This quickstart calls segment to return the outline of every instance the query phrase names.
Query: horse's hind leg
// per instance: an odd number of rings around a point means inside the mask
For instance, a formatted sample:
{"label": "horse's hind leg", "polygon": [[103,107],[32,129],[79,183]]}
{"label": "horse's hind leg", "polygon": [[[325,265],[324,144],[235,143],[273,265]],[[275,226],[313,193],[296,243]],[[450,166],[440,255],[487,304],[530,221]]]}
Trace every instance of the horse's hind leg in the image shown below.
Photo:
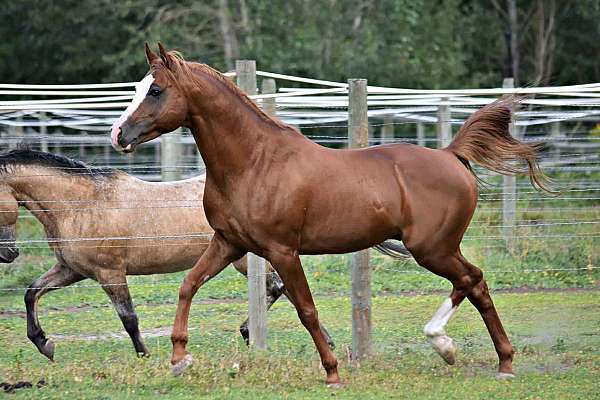
{"label": "horse's hind leg", "polygon": [[479,311],[487,327],[496,349],[500,361],[499,370],[500,377],[512,375],[512,360],[514,351],[503,328],[490,296],[481,270],[468,262],[458,253],[448,256],[430,255],[423,257],[417,257],[419,264],[438,275],[447,278],[453,285],[453,290],[450,296],[442,305],[426,325],[424,331],[436,351],[450,364],[455,363],[456,347],[451,338],[446,335],[445,327],[449,320],[466,296]]}
{"label": "horse's hind leg", "polygon": [[37,279],[30,285],[25,294],[24,298],[27,314],[27,336],[36,346],[40,352],[53,362],[54,354],[54,343],[46,338],[45,334],[39,322],[37,311],[37,304],[40,298],[46,293],[59,288],[68,286],[84,279],[84,276],[58,263],[52,268]]}
{"label": "horse's hind leg", "polygon": [[[283,282],[277,272],[273,268],[267,272],[266,281],[266,301],[267,310],[269,310],[274,303],[284,294],[289,298],[288,294],[286,292]],[[245,257],[233,263],[234,267],[243,275],[247,276],[247,266],[246,259]],[[248,319],[246,319],[240,327],[240,332],[246,344],[249,345],[249,336]],[[328,344],[331,349],[335,349],[335,343],[324,326],[320,323],[320,329],[325,336]]]}
{"label": "horse's hind leg", "polygon": [[96,273],[96,278],[110,299],[114,307],[120,318],[125,329],[132,341],[137,354],[142,357],[149,356],[149,352],[143,342],[139,329],[138,318],[135,312],[134,307],[127,284],[126,276],[122,271],[106,270],[101,270]]}
{"label": "horse's hind leg", "polygon": [[[513,372],[512,363],[514,354],[514,350],[503,327],[501,321],[490,296],[486,281],[482,278],[478,283],[474,285],[467,297],[472,304],[477,308],[486,326],[494,344],[494,346],[499,358],[499,363],[498,378],[514,377]],[[463,263],[473,268],[477,268],[465,260],[461,255]]]}

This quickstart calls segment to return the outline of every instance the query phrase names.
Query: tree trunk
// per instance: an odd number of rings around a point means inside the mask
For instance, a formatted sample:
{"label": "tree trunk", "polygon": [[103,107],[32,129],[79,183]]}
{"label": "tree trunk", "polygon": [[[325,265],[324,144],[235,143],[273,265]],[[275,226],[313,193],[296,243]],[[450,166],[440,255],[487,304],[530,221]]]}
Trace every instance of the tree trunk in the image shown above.
{"label": "tree trunk", "polygon": [[219,0],[219,9],[218,13],[220,26],[223,42],[224,56],[227,67],[230,70],[234,68],[234,61],[239,58],[239,49],[238,42],[232,21],[229,9],[228,0]]}
{"label": "tree trunk", "polygon": [[555,23],[556,9],[555,0],[537,0],[536,21],[536,35],[535,52],[536,56],[534,61],[535,69],[535,79],[536,83],[547,84],[549,80],[552,69],[552,63],[553,59]]}
{"label": "tree trunk", "polygon": [[519,49],[518,21],[517,14],[516,0],[507,0],[509,31],[509,42],[511,66],[511,71],[515,86],[518,87],[519,83],[518,77],[520,64]]}

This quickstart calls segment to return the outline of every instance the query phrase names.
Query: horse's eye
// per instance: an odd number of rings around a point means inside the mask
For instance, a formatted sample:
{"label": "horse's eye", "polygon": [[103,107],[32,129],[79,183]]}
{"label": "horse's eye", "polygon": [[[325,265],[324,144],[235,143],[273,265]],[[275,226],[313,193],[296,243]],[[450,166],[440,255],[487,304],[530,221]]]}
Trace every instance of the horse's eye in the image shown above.
{"label": "horse's eye", "polygon": [[160,90],[156,88],[152,88],[151,90],[150,88],[149,94],[154,97],[159,96],[161,92]]}

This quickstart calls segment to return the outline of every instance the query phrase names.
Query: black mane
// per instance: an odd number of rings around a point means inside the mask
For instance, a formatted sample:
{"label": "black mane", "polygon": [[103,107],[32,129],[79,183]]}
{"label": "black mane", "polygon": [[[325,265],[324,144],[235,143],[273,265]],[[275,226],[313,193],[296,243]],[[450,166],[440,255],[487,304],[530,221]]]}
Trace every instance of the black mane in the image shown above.
{"label": "black mane", "polygon": [[67,174],[80,176],[94,179],[110,177],[116,174],[117,170],[106,168],[92,167],[80,161],[69,158],[65,156],[46,152],[28,149],[16,149],[0,155],[0,172],[9,172],[9,168],[20,165],[35,165],[55,169]]}

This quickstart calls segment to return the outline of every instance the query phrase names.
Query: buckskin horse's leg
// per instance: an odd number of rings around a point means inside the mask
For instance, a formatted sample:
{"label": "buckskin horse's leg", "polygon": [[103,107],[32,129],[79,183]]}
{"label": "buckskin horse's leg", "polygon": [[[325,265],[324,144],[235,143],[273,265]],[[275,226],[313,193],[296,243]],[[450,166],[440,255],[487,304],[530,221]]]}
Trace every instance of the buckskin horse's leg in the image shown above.
{"label": "buckskin horse's leg", "polygon": [[26,291],[24,298],[27,315],[27,336],[36,346],[40,352],[53,362],[55,344],[46,338],[45,334],[38,320],[37,307],[38,300],[47,292],[68,286],[84,279],[86,277],[58,263],[56,265],[33,282]]}
{"label": "buckskin horse's leg", "polygon": [[320,356],[322,364],[327,374],[326,383],[333,387],[341,385],[341,381],[337,369],[337,360],[334,354],[328,345],[327,340],[321,329],[316,308],[297,252],[291,250],[285,251],[279,252],[270,252],[268,257],[284,282],[290,299],[296,308],[301,321],[312,337]]}
{"label": "buckskin horse's leg", "polygon": [[125,329],[132,341],[137,354],[142,357],[149,356],[149,352],[144,343],[139,330],[139,323],[130,294],[127,284],[125,272],[118,270],[111,270],[101,269],[96,272],[96,279],[110,299],[114,308],[119,316]]}
{"label": "buckskin horse's leg", "polygon": [[186,350],[186,346],[188,339],[188,330],[189,314],[192,298],[200,287],[210,279],[219,273],[230,263],[244,255],[241,251],[232,246],[223,239],[221,235],[215,233],[207,249],[184,279],[180,288],[179,294],[179,298],[171,339],[173,345],[173,349],[171,361],[173,375],[179,375],[193,362],[193,358]]}

